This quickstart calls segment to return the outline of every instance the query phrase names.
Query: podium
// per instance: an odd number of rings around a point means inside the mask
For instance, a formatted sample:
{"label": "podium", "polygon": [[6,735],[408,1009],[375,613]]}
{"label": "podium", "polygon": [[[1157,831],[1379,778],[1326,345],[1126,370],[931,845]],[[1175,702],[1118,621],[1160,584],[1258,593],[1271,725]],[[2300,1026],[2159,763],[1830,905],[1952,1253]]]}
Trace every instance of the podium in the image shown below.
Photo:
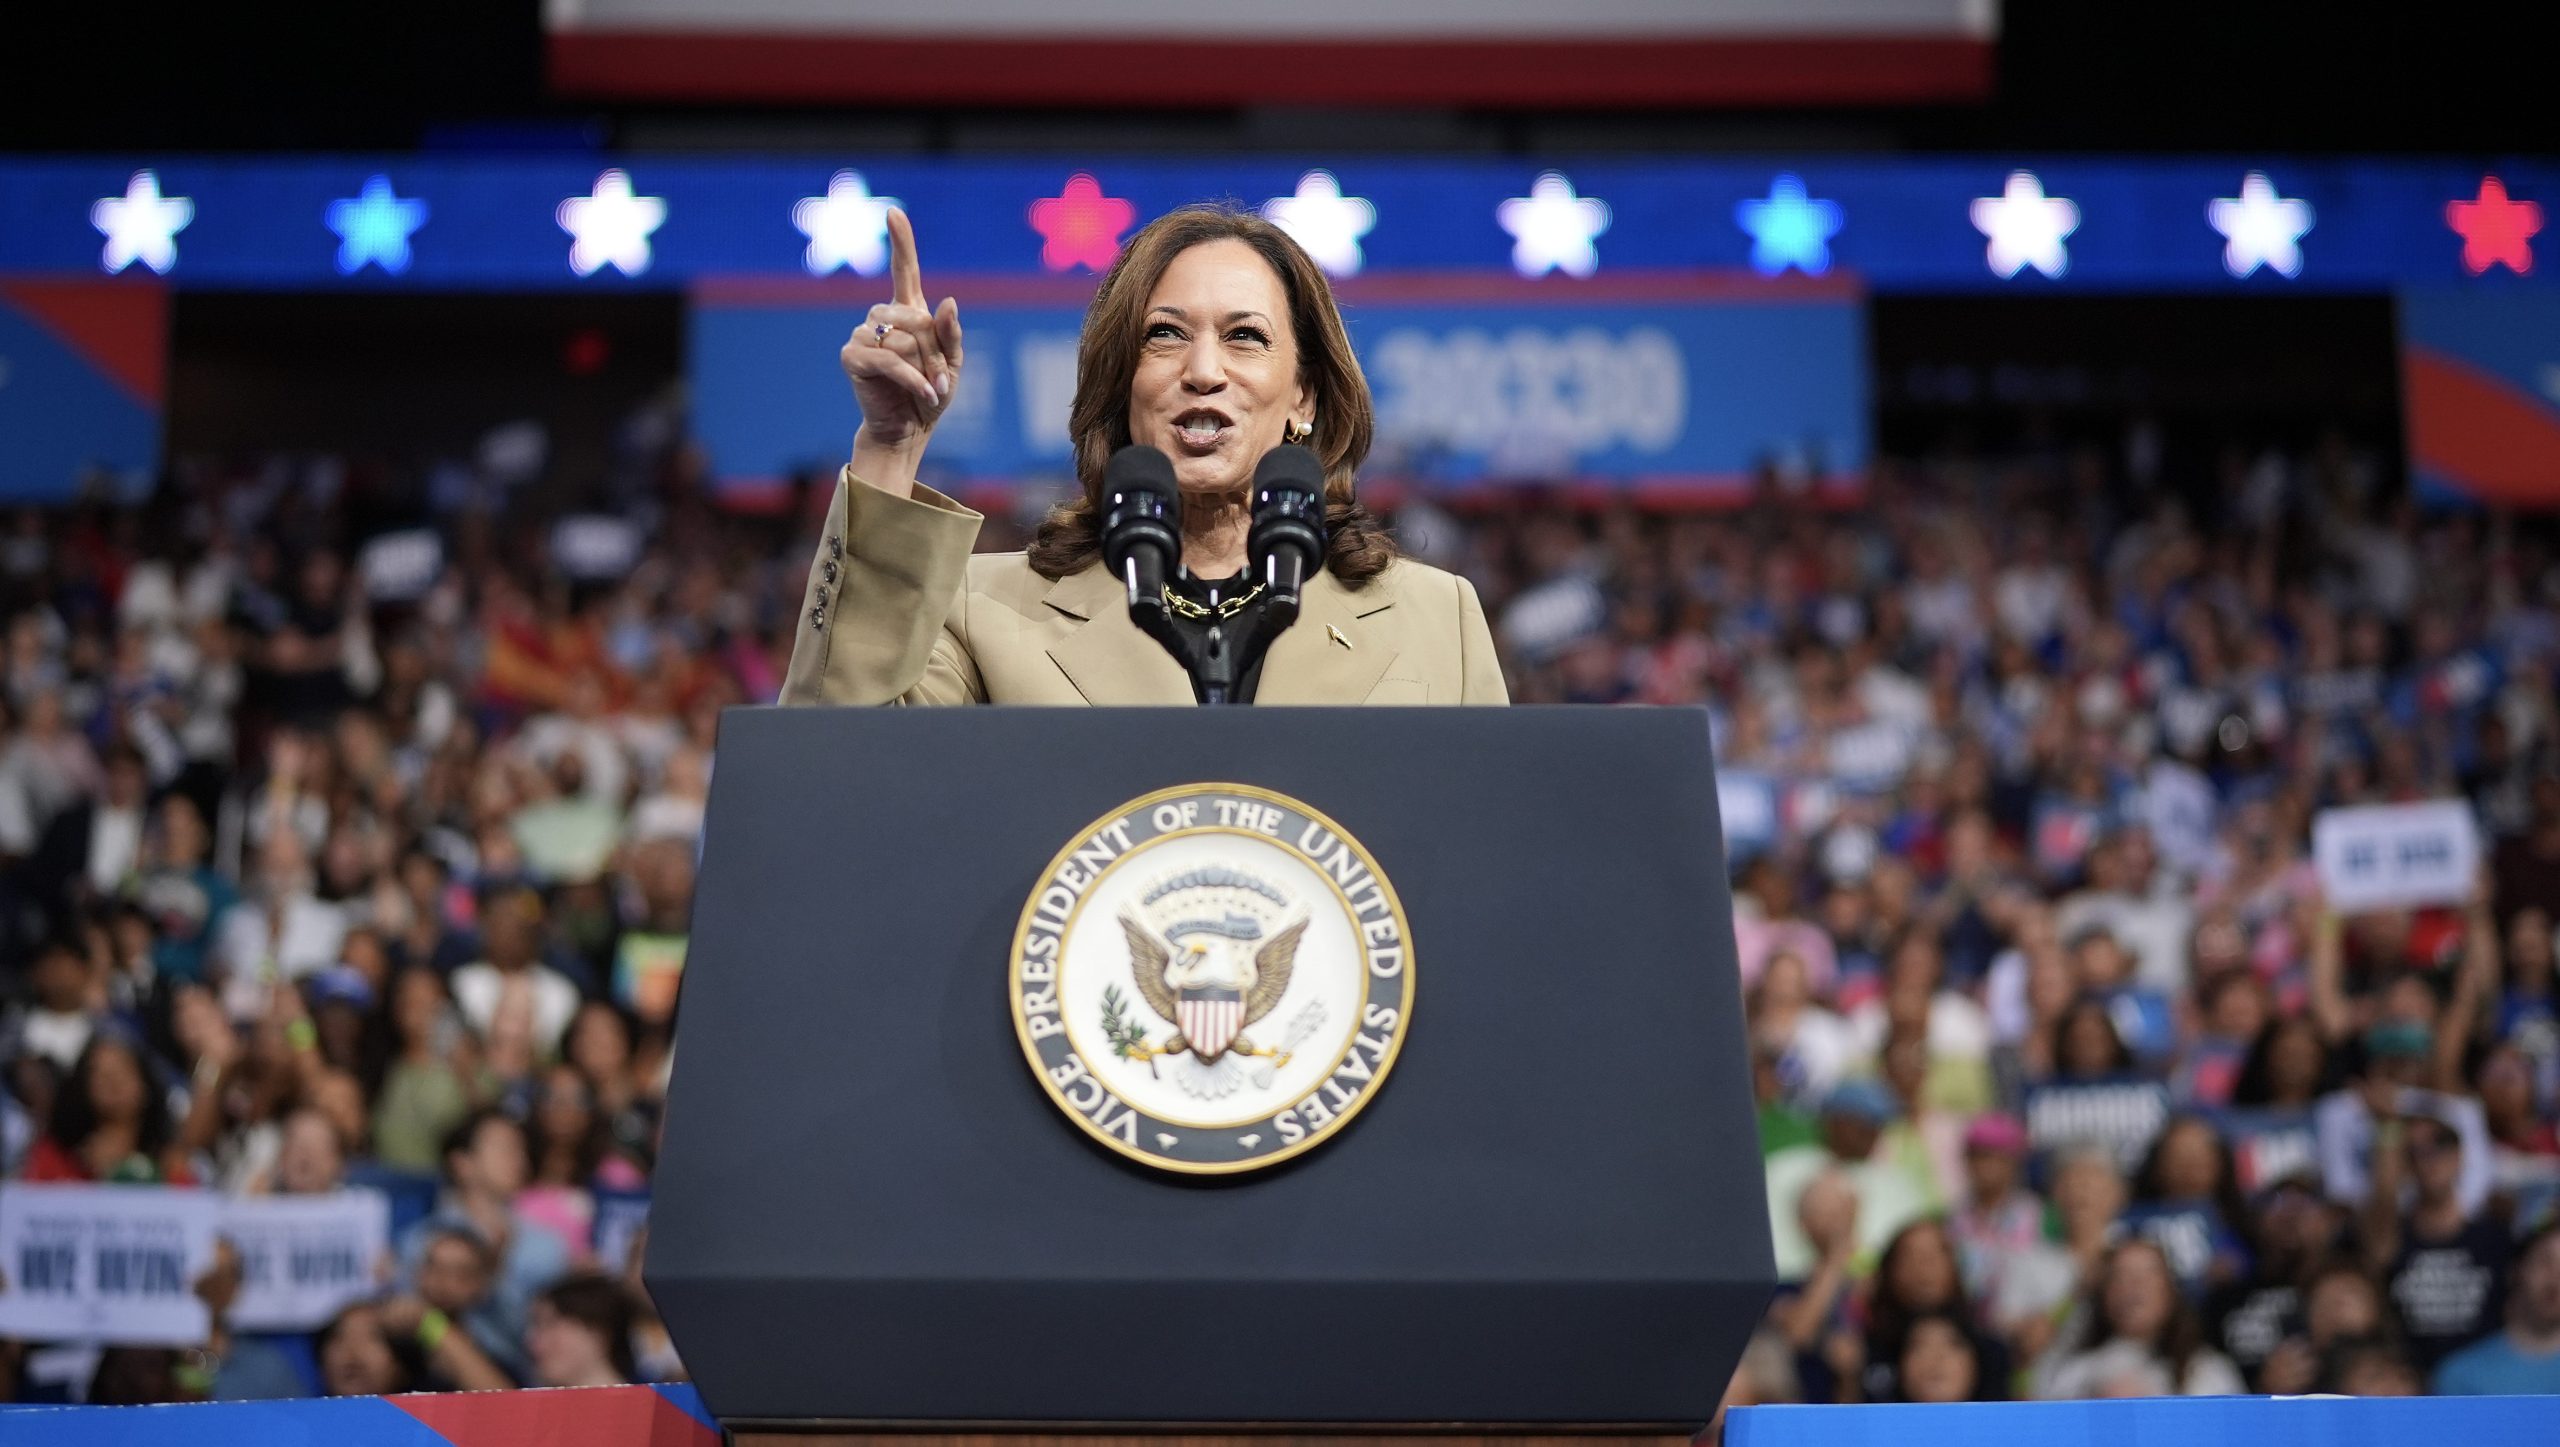
{"label": "podium", "polygon": [[707,1405],[732,1433],[1068,1442],[1108,1435],[1689,1437],[1709,1419],[1774,1283],[1707,723],[1703,711],[1574,709],[738,709],[723,716],[645,1275]]}

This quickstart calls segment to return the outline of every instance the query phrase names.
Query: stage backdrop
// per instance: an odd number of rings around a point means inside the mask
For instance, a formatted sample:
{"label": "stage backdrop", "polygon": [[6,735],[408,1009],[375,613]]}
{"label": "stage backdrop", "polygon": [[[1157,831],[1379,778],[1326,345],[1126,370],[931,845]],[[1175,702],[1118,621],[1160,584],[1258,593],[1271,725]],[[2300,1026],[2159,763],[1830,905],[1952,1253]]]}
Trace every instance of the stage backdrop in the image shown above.
{"label": "stage backdrop", "polygon": [[2423,488],[2505,507],[2533,510],[2560,509],[2560,296],[2509,284],[2462,289],[2412,289],[2400,295],[2402,379],[2411,477]]}
{"label": "stage backdrop", "polygon": [[167,360],[167,290],[156,282],[0,277],[0,440],[0,499],[35,501],[67,500],[87,479],[100,479],[120,492],[148,482],[158,463]]}
{"label": "stage backdrop", "polygon": [[[1351,331],[1378,404],[1378,439],[1364,478],[1433,490],[1510,479],[1561,480],[1634,490],[1651,501],[1712,503],[1736,497],[1765,469],[1785,485],[1853,498],[1868,464],[1869,418],[1864,307],[1855,285],[1842,277],[1766,279],[1747,274],[1685,273],[1538,285],[1503,276],[1360,277],[1341,286]],[[829,473],[847,457],[857,414],[836,356],[880,285],[742,279],[704,282],[693,290],[689,351],[694,427],[723,486],[741,503],[772,495],[794,474]],[[968,380],[937,431],[926,474],[961,489],[1072,475],[1066,426],[1088,280],[931,278],[935,290],[962,298]]]}

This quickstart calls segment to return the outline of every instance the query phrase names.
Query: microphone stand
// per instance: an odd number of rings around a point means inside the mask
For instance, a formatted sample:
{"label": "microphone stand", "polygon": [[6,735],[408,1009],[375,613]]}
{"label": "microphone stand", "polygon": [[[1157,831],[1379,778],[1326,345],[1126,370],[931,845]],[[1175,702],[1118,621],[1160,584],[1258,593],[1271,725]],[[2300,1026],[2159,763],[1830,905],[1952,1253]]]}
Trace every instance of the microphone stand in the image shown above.
{"label": "microphone stand", "polygon": [[1266,651],[1276,636],[1295,621],[1296,610],[1265,606],[1254,629],[1241,635],[1223,620],[1212,621],[1199,647],[1195,649],[1172,624],[1169,612],[1160,604],[1152,608],[1132,607],[1132,620],[1180,663],[1191,678],[1202,706],[1234,706],[1237,683],[1245,670]]}
{"label": "microphone stand", "polygon": [[1190,662],[1191,671],[1199,686],[1201,703],[1205,706],[1232,706],[1234,690],[1241,671],[1238,650],[1231,646],[1223,623],[1213,622],[1206,633],[1201,651]]}
{"label": "microphone stand", "polygon": [[1242,632],[1223,620],[1212,620],[1196,652],[1176,643],[1167,645],[1194,679],[1202,706],[1231,706],[1236,703],[1235,691],[1243,672],[1266,651],[1272,641],[1295,618],[1279,619],[1267,606],[1250,632]]}
{"label": "microphone stand", "polygon": [[1229,707],[1236,702],[1236,682],[1298,618],[1298,595],[1306,563],[1284,551],[1273,551],[1262,559],[1263,583],[1271,592],[1250,632],[1242,635],[1218,616],[1208,620],[1208,631],[1196,649],[1172,621],[1172,612],[1159,597],[1145,597],[1139,590],[1137,563],[1131,562],[1122,581],[1129,587],[1129,618],[1147,638],[1155,638],[1189,676],[1203,707]]}

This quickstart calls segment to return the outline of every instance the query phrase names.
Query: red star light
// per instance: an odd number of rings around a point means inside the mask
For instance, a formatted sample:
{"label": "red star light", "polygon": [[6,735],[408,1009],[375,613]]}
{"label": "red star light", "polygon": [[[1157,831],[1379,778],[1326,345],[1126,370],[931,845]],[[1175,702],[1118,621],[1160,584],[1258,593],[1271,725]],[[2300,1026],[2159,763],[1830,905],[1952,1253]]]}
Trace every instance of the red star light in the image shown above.
{"label": "red star light", "polygon": [[2475,200],[2450,202],[2446,209],[2447,224],[2465,239],[2462,257],[2466,269],[2477,276],[2502,263],[2518,274],[2529,273],[2533,264],[2528,240],[2542,228],[2542,208],[2534,202],[2511,200],[2500,178],[2484,177]]}
{"label": "red star light", "polygon": [[1029,209],[1029,224],[1043,236],[1042,263],[1051,271],[1066,272],[1080,265],[1098,273],[1107,269],[1116,257],[1122,235],[1135,220],[1135,207],[1126,199],[1104,196],[1097,180],[1089,174],[1078,173],[1070,177],[1059,196],[1035,201]]}

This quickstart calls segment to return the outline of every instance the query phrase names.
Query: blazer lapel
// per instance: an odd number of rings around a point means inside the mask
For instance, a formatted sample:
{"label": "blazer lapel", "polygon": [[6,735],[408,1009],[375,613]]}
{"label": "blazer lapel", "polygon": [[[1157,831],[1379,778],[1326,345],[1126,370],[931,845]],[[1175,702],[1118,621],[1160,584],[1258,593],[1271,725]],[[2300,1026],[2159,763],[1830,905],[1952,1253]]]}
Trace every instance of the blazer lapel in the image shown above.
{"label": "blazer lapel", "polygon": [[1047,652],[1088,704],[1099,706],[1183,706],[1196,702],[1187,675],[1171,655],[1128,620],[1124,586],[1098,564],[1056,581],[1044,596],[1044,604],[1080,622]]}
{"label": "blazer lapel", "polygon": [[1357,593],[1345,587],[1328,571],[1321,571],[1303,587],[1300,618],[1274,641],[1264,658],[1256,703],[1353,705],[1363,703],[1397,657],[1383,628],[1364,621],[1393,605],[1393,582],[1382,576]]}

